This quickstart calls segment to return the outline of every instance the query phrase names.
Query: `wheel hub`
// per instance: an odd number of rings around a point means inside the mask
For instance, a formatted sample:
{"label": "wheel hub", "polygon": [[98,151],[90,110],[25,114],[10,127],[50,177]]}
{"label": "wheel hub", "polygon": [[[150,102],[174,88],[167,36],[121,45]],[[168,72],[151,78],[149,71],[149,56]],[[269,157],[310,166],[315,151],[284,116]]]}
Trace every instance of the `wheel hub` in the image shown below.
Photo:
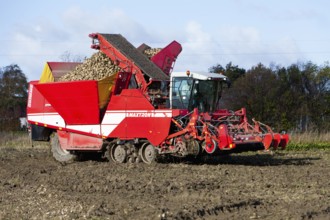
{"label": "wheel hub", "polygon": [[118,146],[114,146],[111,150],[111,155],[110,155],[112,160],[115,162],[120,163],[124,163],[126,161],[127,155],[125,147],[122,145],[116,145]]}

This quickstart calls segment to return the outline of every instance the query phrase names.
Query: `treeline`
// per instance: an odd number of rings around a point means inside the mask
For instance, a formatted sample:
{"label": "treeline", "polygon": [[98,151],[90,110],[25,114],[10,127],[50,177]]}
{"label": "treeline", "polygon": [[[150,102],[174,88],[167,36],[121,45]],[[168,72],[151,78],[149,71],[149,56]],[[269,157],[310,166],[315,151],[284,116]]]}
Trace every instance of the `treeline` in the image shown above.
{"label": "treeline", "polygon": [[301,131],[326,132],[330,130],[330,67],[328,62],[321,66],[310,62],[293,64],[287,67],[275,66],[267,67],[262,64],[258,64],[250,69],[246,70],[230,63],[224,67],[219,64],[208,69],[212,72],[221,73],[228,76],[232,83],[231,88],[224,90],[221,105],[225,108],[235,110],[246,107],[249,118],[254,118],[257,120],[270,125],[277,130],[296,131]]}
{"label": "treeline", "polygon": [[20,118],[26,116],[27,89],[28,87],[27,78],[18,65],[13,64],[2,68],[0,68],[0,127],[0,131],[14,131],[22,129]]}

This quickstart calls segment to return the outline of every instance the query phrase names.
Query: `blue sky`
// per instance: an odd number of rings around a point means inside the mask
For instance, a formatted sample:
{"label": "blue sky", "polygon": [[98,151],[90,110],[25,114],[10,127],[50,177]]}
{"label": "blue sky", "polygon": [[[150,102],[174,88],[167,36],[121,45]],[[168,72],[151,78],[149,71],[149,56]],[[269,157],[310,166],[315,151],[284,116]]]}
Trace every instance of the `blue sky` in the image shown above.
{"label": "blue sky", "polygon": [[206,0],[202,1],[180,0],[168,0],[164,1],[144,0],[135,1],[123,0],[99,0],[89,1],[67,0],[48,1],[36,0],[24,1],[12,0],[2,4],[0,16],[0,68],[12,64],[18,64],[29,79],[34,80],[39,78],[45,62],[50,61],[61,61],[61,56],[67,51],[74,56],[91,56],[95,51],[90,48],[91,41],[88,37],[89,33],[97,32],[104,33],[120,33],[135,46],[145,43],[153,47],[162,47],[175,40],[182,44],[183,50],[176,63],[175,67],[176,71],[192,70],[197,71],[207,71],[212,66],[219,64],[224,66],[229,62],[244,68],[248,69],[260,62],[267,66],[273,63],[284,66],[299,62],[311,61],[317,64],[321,65],[330,60],[330,2],[326,0],[268,0]]}

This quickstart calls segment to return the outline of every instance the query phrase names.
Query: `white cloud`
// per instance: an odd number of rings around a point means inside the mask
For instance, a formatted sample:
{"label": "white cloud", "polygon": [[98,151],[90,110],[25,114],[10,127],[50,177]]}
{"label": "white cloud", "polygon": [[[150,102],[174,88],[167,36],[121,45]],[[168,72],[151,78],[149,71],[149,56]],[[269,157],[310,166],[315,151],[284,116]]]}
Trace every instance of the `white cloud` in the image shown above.
{"label": "white cloud", "polygon": [[267,52],[269,45],[262,44],[262,38],[258,30],[252,27],[246,27],[224,26],[212,33],[208,32],[202,28],[202,25],[196,22],[189,22],[185,29],[186,40],[182,42],[183,47],[183,51],[178,60],[177,65],[177,69],[184,70],[208,71],[209,68],[217,64],[225,65],[230,62],[245,68],[250,68],[251,66],[263,61],[261,58]]}
{"label": "white cloud", "polygon": [[7,65],[15,63],[19,65],[29,80],[34,80],[39,78],[46,61],[59,61],[59,55],[69,48],[69,42],[66,41],[68,33],[65,29],[54,23],[54,22],[43,17],[38,17],[32,22],[21,23],[20,25],[15,26],[8,35],[11,36],[9,43],[3,46],[7,59],[10,63],[5,64]]}
{"label": "white cloud", "polygon": [[293,39],[287,37],[275,38],[264,37],[258,29],[254,27],[227,26],[225,27],[221,27],[216,34],[220,45],[221,45],[221,51],[217,51],[216,54],[219,54],[219,61],[223,66],[232,61],[234,65],[238,65],[247,69],[261,62],[265,65],[268,65],[275,62],[284,65],[289,65],[297,61],[300,54],[300,49]]}
{"label": "white cloud", "polygon": [[186,38],[181,42],[183,50],[178,59],[177,65],[176,66],[176,70],[184,71],[188,69],[194,71],[207,71],[209,67],[213,65],[215,61],[215,57],[214,54],[216,50],[215,46],[217,46],[210,33],[208,33],[204,30],[200,24],[194,21],[190,21],[185,28],[185,33],[183,33]]}
{"label": "white cloud", "polygon": [[90,48],[91,40],[87,35],[94,32],[105,33],[119,33],[126,37],[131,41],[139,41],[148,35],[143,26],[126,16],[124,12],[118,9],[102,10],[96,15],[83,10],[79,7],[73,7],[62,13],[56,21],[60,21],[60,23],[56,23],[51,20],[40,17],[33,22],[22,24],[14,29],[10,35],[14,36],[10,42],[15,42],[5,46],[5,52],[8,56],[8,60],[19,65],[27,76],[29,80],[34,80],[39,78],[44,65],[48,61],[61,61],[60,58],[65,51],[69,51],[73,55],[85,56],[89,57],[95,51]]}
{"label": "white cloud", "polygon": [[196,22],[189,22],[186,27],[184,34],[185,38],[182,42],[183,50],[177,61],[176,70],[184,71],[188,69],[198,71],[208,71],[209,68],[217,64],[224,66],[230,62],[241,67],[248,69],[260,62],[267,66],[274,62],[283,65],[290,65],[298,60],[300,50],[297,44],[291,38],[282,38],[274,40],[264,39],[262,34],[257,28],[251,27],[229,26],[223,26],[211,34],[203,29],[202,25]]}
{"label": "white cloud", "polygon": [[[302,57],[300,49],[303,45],[299,44],[289,37],[291,33],[281,33],[282,27],[278,23],[275,31],[267,26],[246,26],[244,21],[237,25],[234,18],[228,19],[230,23],[226,22],[226,26],[222,21],[212,20],[212,24],[193,21],[187,22],[185,27],[179,27],[171,20],[167,23],[163,23],[153,29],[148,25],[148,21],[140,23],[123,10],[112,7],[104,7],[94,13],[79,6],[73,6],[58,14],[58,17],[46,18],[37,16],[33,22],[23,22],[8,34],[12,40],[1,48],[2,54],[8,54],[5,59],[20,66],[30,80],[39,78],[45,62],[50,61],[60,61],[60,57],[66,50],[74,55],[89,56],[96,51],[90,49],[91,41],[87,35],[94,32],[107,33],[120,33],[134,45],[138,47],[140,43],[146,43],[154,47],[162,47],[175,40],[182,44],[183,50],[178,59],[175,67],[177,71],[183,70],[207,71],[210,67],[219,63],[224,66],[229,62],[247,69],[261,61],[265,65],[274,62],[284,65],[292,64]],[[306,14],[314,12],[305,11],[293,15],[298,18]],[[261,11],[273,13],[271,8],[267,7]],[[253,5],[254,9],[259,10],[264,5]],[[274,32],[278,37],[271,36]],[[264,16],[260,14],[256,18]]]}
{"label": "white cloud", "polygon": [[148,35],[144,27],[132,19],[123,11],[119,9],[115,8],[105,8],[100,10],[98,14],[93,13],[85,11],[78,7],[74,7],[69,9],[64,13],[62,19],[64,25],[65,23],[65,28],[69,30],[72,35],[76,36],[78,33],[80,37],[85,37],[81,35],[83,34],[96,32],[103,33],[119,33],[125,36],[129,36],[133,40],[139,39],[142,36],[146,36]]}

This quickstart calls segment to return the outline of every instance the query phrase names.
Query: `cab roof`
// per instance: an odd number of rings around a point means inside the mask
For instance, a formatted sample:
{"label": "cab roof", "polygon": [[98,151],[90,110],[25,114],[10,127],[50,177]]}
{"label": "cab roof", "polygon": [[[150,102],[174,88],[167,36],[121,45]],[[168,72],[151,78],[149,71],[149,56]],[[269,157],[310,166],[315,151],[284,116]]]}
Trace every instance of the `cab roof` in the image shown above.
{"label": "cab roof", "polygon": [[[201,72],[194,72],[190,71],[189,77],[196,79],[203,80],[228,80],[228,76],[227,78],[225,75],[219,73]],[[171,75],[171,77],[186,77],[188,76],[187,72],[172,72]]]}

